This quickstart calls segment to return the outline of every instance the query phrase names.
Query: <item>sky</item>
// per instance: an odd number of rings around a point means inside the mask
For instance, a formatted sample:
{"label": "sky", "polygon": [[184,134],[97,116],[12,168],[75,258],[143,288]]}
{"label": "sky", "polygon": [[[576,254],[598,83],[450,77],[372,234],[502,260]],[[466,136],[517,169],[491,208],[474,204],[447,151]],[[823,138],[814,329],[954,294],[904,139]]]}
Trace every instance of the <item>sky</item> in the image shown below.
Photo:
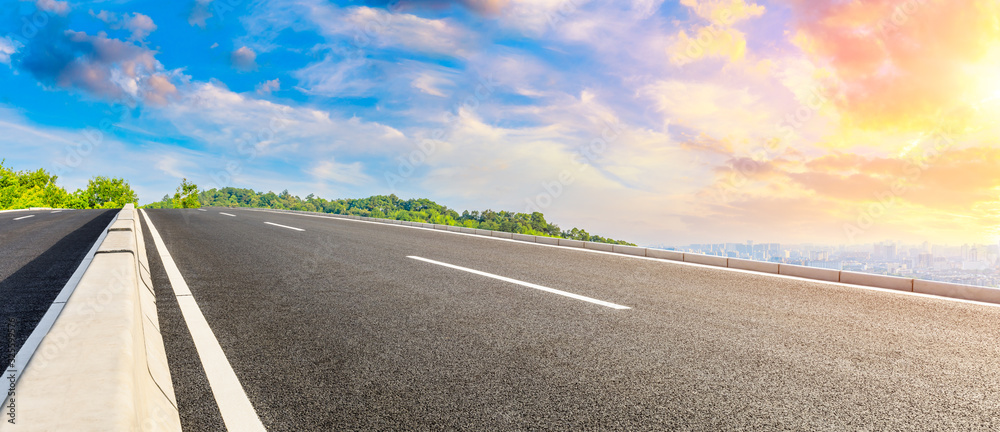
{"label": "sky", "polygon": [[551,222],[645,245],[754,241],[760,242],[854,244],[881,241],[996,244],[1000,236],[1000,3],[996,0],[680,0],[403,0],[399,1],[257,0],[95,1],[13,0],[0,3],[0,157],[15,169],[47,168],[70,191],[97,175],[127,178],[144,203],[160,200],[187,177],[203,189],[230,186],[331,198],[354,198],[393,193],[403,198],[428,198],[455,209],[542,211]]}

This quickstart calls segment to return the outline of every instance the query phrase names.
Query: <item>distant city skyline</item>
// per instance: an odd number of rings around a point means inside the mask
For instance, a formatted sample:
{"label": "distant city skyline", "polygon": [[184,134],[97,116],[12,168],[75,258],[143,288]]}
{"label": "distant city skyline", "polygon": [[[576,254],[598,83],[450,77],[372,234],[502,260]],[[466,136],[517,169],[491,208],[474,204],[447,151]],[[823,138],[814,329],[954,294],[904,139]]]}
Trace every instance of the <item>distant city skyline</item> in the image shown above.
{"label": "distant city skyline", "polygon": [[737,258],[888,275],[992,287],[1000,287],[1000,244],[969,243],[958,246],[931,243],[926,241],[918,244],[905,244],[889,241],[858,245],[838,245],[759,243],[749,241],[742,243],[725,243],[693,244],[668,248],[681,251]]}

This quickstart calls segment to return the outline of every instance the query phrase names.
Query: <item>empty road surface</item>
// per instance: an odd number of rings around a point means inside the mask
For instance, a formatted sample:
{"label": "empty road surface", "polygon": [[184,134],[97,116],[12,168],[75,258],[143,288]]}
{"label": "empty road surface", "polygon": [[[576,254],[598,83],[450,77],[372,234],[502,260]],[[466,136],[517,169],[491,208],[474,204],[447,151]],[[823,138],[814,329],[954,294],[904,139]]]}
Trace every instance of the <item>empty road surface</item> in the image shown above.
{"label": "empty road surface", "polygon": [[145,218],[143,222],[168,358],[185,430],[221,430],[226,423],[177,300],[196,301],[259,421],[271,431],[336,430],[588,430],[850,429],[943,430],[995,429],[1000,427],[1000,308],[961,302],[689,265],[350,220],[232,209],[145,210],[192,295],[174,293]]}
{"label": "empty road surface", "polygon": [[0,340],[0,358],[8,359],[10,350],[19,350],[103,231],[115,216],[117,210],[38,210],[28,211],[0,212],[0,324],[3,330],[3,336]]}

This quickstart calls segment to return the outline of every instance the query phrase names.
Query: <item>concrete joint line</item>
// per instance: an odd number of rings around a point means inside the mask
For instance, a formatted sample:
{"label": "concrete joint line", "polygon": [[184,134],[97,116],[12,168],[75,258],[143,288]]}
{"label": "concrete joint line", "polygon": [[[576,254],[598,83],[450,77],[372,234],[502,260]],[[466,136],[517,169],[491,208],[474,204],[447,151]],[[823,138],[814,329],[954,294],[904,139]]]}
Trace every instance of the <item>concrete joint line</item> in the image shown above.
{"label": "concrete joint line", "polygon": [[103,251],[99,251],[95,252],[95,255],[104,254],[128,253],[135,256],[137,252],[130,250],[105,250]]}

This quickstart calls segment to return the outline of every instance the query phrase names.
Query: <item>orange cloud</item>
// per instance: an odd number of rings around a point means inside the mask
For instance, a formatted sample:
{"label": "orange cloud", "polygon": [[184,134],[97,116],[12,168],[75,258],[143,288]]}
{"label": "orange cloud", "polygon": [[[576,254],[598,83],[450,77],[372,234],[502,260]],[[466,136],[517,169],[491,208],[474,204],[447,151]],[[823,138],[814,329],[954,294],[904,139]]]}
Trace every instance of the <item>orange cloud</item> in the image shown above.
{"label": "orange cloud", "polygon": [[[711,213],[722,209],[739,214],[743,222],[754,226],[776,225],[826,227],[836,230],[856,222],[858,216],[875,205],[878,211],[871,217],[877,219],[877,228],[865,235],[912,236],[916,234],[937,236],[936,241],[980,241],[995,234],[1000,211],[1000,149],[984,146],[962,149],[946,149],[931,158],[918,161],[908,157],[868,157],[854,154],[834,153],[816,157],[787,153],[775,160],[763,161],[734,157],[714,168],[715,182],[698,195],[704,199],[717,199],[713,204],[710,200],[706,211]],[[718,148],[694,150],[717,152]],[[809,217],[806,224],[800,217]],[[715,214],[712,218],[725,218]]]}
{"label": "orange cloud", "polygon": [[817,61],[834,72],[826,88],[848,121],[867,129],[926,130],[940,113],[982,100],[985,96],[982,84],[991,83],[1000,69],[989,69],[993,73],[984,73],[982,65],[1000,45],[1000,4],[994,0],[945,1],[941,0],[873,0],[863,1],[819,0],[789,0],[796,17],[797,33],[793,41]]}

